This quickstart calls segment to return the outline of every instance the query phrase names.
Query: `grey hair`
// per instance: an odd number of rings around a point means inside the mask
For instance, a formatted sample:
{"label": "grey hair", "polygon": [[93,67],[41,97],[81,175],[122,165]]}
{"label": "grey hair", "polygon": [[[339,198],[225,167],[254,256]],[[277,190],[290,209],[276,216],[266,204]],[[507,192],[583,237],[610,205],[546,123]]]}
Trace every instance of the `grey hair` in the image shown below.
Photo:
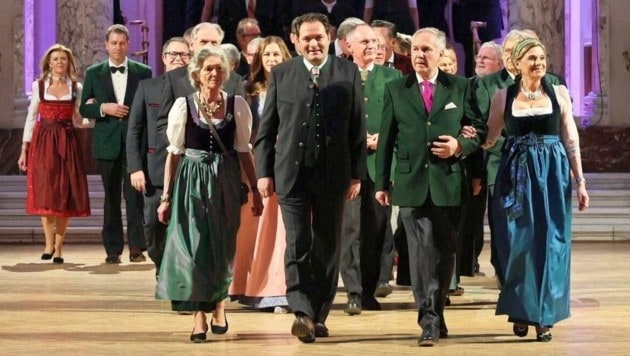
{"label": "grey hair", "polygon": [[229,76],[230,71],[227,58],[223,50],[219,48],[207,47],[198,51],[193,57],[188,66],[188,77],[191,84],[196,90],[200,90],[201,88],[199,80],[199,74],[206,59],[213,57],[219,58],[221,62],[221,67],[223,74],[222,83],[225,83]]}
{"label": "grey hair", "polygon": [[446,49],[447,42],[446,38],[446,34],[442,31],[436,28],[432,27],[426,27],[418,30],[413,34],[412,39],[412,43],[416,36],[423,33],[429,33],[435,35],[435,40],[434,44],[439,51],[442,51]]}
{"label": "grey hair", "polygon": [[182,37],[172,37],[164,43],[162,50],[162,54],[164,55],[167,51],[169,45],[174,42],[178,42],[184,44],[188,49],[189,47],[189,45],[187,41]]}
{"label": "grey hair", "polygon": [[225,43],[220,45],[220,49],[223,50],[224,53],[227,59],[230,66],[233,65],[237,64],[240,60],[240,53],[237,47],[234,45],[230,43]]}
{"label": "grey hair", "polygon": [[214,29],[218,34],[221,42],[223,41],[225,33],[221,27],[221,26],[215,23],[203,22],[198,24],[192,29],[191,36],[193,43],[197,38],[197,36],[200,30],[205,29],[203,28]]}
{"label": "grey hair", "polygon": [[487,41],[489,42],[485,42],[480,46],[480,50],[484,48],[488,48],[492,49],[495,53],[496,55],[496,59],[501,60],[502,56],[502,46],[493,41]]}
{"label": "grey hair", "polygon": [[337,38],[344,40],[348,34],[352,32],[360,25],[365,25],[366,23],[362,20],[358,18],[354,17],[348,17],[342,22],[340,24],[337,30]]}

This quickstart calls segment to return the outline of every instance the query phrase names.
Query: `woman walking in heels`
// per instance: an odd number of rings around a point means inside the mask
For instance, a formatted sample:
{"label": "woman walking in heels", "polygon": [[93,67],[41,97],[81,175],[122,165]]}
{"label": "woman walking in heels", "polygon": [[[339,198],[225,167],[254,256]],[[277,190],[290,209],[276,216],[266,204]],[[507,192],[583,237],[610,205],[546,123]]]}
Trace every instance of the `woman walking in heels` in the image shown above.
{"label": "woman walking in heels", "polygon": [[535,326],[537,341],[547,342],[552,340],[550,328],[558,322],[569,317],[571,234],[572,187],[570,173],[572,171],[577,187],[578,210],[583,211],[588,208],[589,201],[581,164],[578,132],[572,114],[571,100],[566,86],[553,84],[546,72],[546,54],[544,45],[538,39],[526,38],[517,43],[512,51],[511,60],[520,74],[513,85],[498,91],[492,99],[488,124],[489,131],[484,148],[492,147],[504,127],[507,134],[495,187],[494,205],[505,211],[502,221],[495,219],[492,223],[496,226],[507,226],[507,233],[496,236],[499,261],[504,277],[497,305],[496,315],[508,315],[516,336],[525,337],[528,333],[528,326]]}
{"label": "woman walking in heels", "polygon": [[41,216],[45,239],[45,248],[41,260],[51,260],[57,264],[63,264],[62,249],[69,217],[88,217],[90,213],[87,182],[82,151],[75,134],[75,127],[82,127],[82,119],[78,110],[82,86],[77,81],[75,61],[71,50],[63,45],[56,44],[48,49],[41,63],[42,75],[32,85],[32,97],[25,124],[22,147],[18,163],[20,170],[27,172],[27,193],[26,210],[28,214]]}

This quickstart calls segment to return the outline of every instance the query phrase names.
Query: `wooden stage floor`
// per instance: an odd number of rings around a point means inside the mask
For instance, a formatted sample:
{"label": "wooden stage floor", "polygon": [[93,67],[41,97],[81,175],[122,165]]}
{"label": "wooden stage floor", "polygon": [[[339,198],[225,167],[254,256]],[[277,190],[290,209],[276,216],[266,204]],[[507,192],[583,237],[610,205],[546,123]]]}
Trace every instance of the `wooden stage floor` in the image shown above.
{"label": "wooden stage floor", "polygon": [[221,336],[209,335],[207,343],[191,344],[188,339],[193,324],[191,316],[180,316],[169,310],[169,302],[154,300],[154,271],[152,263],[138,264],[105,265],[102,247],[97,245],[67,245],[64,252],[65,264],[57,265],[38,260],[44,246],[24,245],[0,245],[0,355],[180,355],[404,355],[408,354],[437,355],[589,355],[604,354],[621,355],[630,353],[630,242],[580,242],[573,245],[572,280],[572,317],[552,328],[553,340],[549,343],[537,343],[532,328],[529,336],[521,339],[513,335],[505,316],[494,316],[494,309],[498,293],[489,262],[488,244],[481,257],[481,271],[490,275],[462,279],[465,295],[451,298],[454,304],[445,311],[450,335],[433,348],[419,348],[416,343],[420,330],[416,323],[416,312],[409,289],[398,288],[389,297],[380,299],[384,309],[350,317],[343,313],[346,296],[341,287],[327,323],[331,337],[318,339],[315,344],[302,344],[290,335],[293,314],[275,314],[248,310],[234,303],[228,305],[229,332]]}

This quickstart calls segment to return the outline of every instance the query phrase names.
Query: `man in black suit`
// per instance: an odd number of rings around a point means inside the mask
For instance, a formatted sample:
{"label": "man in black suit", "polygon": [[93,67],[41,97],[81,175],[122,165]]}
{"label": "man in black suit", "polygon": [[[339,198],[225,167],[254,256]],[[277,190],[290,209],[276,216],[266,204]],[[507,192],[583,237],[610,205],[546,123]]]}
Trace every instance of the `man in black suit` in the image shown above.
{"label": "man in black suit", "polygon": [[[187,72],[187,66],[165,73],[162,90],[162,98],[160,105],[157,121],[157,129],[159,133],[165,134],[168,122],[168,114],[176,98],[187,96],[195,91],[190,82]],[[195,26],[191,34],[192,41],[191,48],[193,55],[201,49],[207,46],[219,48],[224,36],[224,32],[219,25],[212,23],[204,22]],[[224,84],[223,89],[230,95],[239,95],[244,96],[244,85],[241,77],[234,72],[231,72],[229,78]]]}
{"label": "man in black suit", "polygon": [[291,333],[304,343],[315,341],[315,337],[329,336],[325,323],[335,295],[338,280],[339,250],[342,216],[345,200],[355,198],[359,193],[361,180],[366,176],[366,132],[362,106],[363,100],[360,76],[356,65],[351,62],[328,54],[330,42],[330,23],[325,15],[311,12],[296,19],[297,45],[302,55],[276,66],[272,71],[264,109],[255,145],[255,156],[259,190],[265,198],[277,192],[286,231],[285,271],[289,306],[296,316]]}
{"label": "man in black suit", "polygon": [[131,262],[142,262],[146,260],[142,252],[147,249],[142,226],[143,204],[142,195],[132,188],[127,171],[127,165],[125,147],[129,109],[139,82],[151,77],[151,68],[141,63],[128,59],[126,55],[129,48],[129,33],[126,27],[119,25],[112,25],[107,30],[105,46],[109,56],[108,60],[92,65],[87,69],[80,107],[82,117],[95,119],[92,142],[93,154],[97,160],[105,192],[104,217],[102,236],[104,247],[107,255],[106,264],[119,264],[124,245],[121,205],[121,187],[126,202],[127,236]]}
{"label": "man in black suit", "polygon": [[[163,176],[166,158],[166,149],[168,142],[165,135],[158,134],[156,125],[161,97],[164,75],[155,78],[145,79],[139,83],[129,114],[129,125],[127,135],[127,153],[128,171],[130,175],[131,185],[138,191],[144,193],[144,216],[143,223],[148,255],[156,266],[156,274],[158,273],[164,249],[166,226],[157,220],[157,210],[163,190]],[[187,41],[181,37],[175,37],[168,40],[163,47],[162,60],[166,72],[182,67],[186,67],[190,59],[190,51]]]}

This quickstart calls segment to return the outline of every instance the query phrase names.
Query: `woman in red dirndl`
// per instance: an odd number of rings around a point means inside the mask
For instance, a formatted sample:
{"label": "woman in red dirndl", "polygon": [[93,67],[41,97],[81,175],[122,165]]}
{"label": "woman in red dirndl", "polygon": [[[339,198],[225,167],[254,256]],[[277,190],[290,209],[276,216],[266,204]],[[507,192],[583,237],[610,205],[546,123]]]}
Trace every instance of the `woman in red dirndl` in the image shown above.
{"label": "woman in red dirndl", "polygon": [[71,50],[62,45],[54,44],[46,53],[42,61],[42,76],[33,83],[32,97],[25,125],[21,152],[18,164],[20,169],[27,172],[27,190],[26,213],[41,216],[45,239],[45,248],[41,258],[59,264],[63,263],[62,246],[70,217],[85,217],[90,215],[88,188],[82,151],[76,136],[75,127],[82,127],[82,118],[78,112],[81,84],[77,82],[75,62]]}

